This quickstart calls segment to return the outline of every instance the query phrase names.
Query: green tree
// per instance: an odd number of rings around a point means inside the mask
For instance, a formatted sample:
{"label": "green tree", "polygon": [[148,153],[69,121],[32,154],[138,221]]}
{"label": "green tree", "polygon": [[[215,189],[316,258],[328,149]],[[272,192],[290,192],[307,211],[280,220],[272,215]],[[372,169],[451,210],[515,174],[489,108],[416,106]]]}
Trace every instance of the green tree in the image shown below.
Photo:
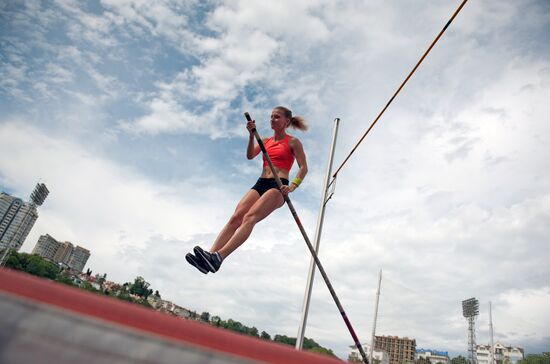
{"label": "green tree", "polygon": [[17,270],[23,271],[40,277],[44,277],[50,279],[56,279],[58,274],[60,273],[60,269],[54,264],[37,255],[24,253],[19,253],[12,251],[6,263],[6,267]]}
{"label": "green tree", "polygon": [[210,313],[208,312],[202,312],[200,316],[200,319],[205,322],[209,322],[210,320]]}
{"label": "green tree", "polygon": [[335,356],[334,352],[330,349],[329,349],[319,346],[320,347],[316,347],[309,349],[308,350],[308,351],[321,354],[335,357]]}
{"label": "green tree", "polygon": [[295,346],[296,342],[296,338],[291,338],[285,335],[282,335],[276,334],[273,340],[273,341],[289,345],[294,346]]}
{"label": "green tree", "polygon": [[136,277],[133,284],[129,285],[129,292],[143,298],[147,298],[152,292],[153,291],[149,289],[150,283],[146,282],[144,278],[140,276]]}
{"label": "green tree", "polygon": [[215,326],[220,327],[221,325],[222,320],[221,319],[219,316],[212,316],[211,319],[211,324]]}
{"label": "green tree", "polygon": [[105,273],[102,275],[96,274],[95,279],[96,277],[96,282],[102,287],[106,280],[107,274]]}
{"label": "green tree", "polygon": [[72,278],[66,274],[62,273],[58,275],[58,276],[56,279],[57,282],[68,285],[73,286],[74,286],[74,284]]}
{"label": "green tree", "polygon": [[[331,349],[324,348],[312,339],[305,337],[303,344],[303,349],[309,351],[314,351],[318,353],[327,354],[325,355],[336,356]],[[297,339],[293,337],[289,337],[285,335],[275,335],[274,340],[276,342],[278,342],[293,346],[295,346]]]}
{"label": "green tree", "polygon": [[85,290],[90,292],[99,293],[99,291],[95,288],[92,285],[92,284],[86,281],[83,281],[80,287]]}
{"label": "green tree", "polygon": [[10,253],[6,262],[6,268],[10,268],[15,270],[24,271],[24,268],[23,263],[21,258],[20,260],[20,255],[16,252],[12,250]]}
{"label": "green tree", "polygon": [[517,364],[550,364],[550,353],[544,353],[542,354],[529,354],[523,359],[517,362]]}
{"label": "green tree", "polygon": [[458,355],[460,356],[453,358],[450,360],[450,364],[469,364],[469,360],[462,356],[462,355]]}
{"label": "green tree", "polygon": [[259,332],[257,328],[255,327],[251,327],[253,328],[248,328],[247,330],[247,334],[251,336],[258,337],[259,337]]}
{"label": "green tree", "polygon": [[260,335],[260,338],[263,339],[267,340],[271,340],[271,336],[267,333],[268,332],[262,331]]}

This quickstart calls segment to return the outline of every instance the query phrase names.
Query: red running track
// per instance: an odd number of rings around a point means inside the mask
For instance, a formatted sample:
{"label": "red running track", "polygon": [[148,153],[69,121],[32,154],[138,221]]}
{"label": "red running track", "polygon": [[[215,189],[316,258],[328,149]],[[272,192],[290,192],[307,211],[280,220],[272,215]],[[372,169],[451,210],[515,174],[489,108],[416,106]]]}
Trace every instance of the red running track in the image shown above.
{"label": "red running track", "polygon": [[[196,351],[207,352],[219,358],[230,358],[231,362],[250,362],[296,364],[310,363],[329,364],[342,363],[342,361],[319,354],[298,351],[288,346],[242,335],[225,330],[216,328],[206,324],[174,317],[110,297],[102,296],[19,272],[7,269],[0,269],[0,292],[10,298],[50,310],[58,310],[99,322],[117,326],[123,329],[151,336],[153,340],[169,342],[170,345],[180,344],[184,353],[189,347]],[[79,325],[86,325],[87,320],[82,320]]]}

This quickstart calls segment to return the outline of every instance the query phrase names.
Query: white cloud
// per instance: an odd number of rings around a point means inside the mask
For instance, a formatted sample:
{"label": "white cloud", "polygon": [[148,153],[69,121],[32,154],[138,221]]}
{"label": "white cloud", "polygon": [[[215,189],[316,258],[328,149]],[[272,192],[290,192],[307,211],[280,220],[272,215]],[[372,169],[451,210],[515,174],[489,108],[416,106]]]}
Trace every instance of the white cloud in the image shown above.
{"label": "white cloud", "polygon": [[[342,117],[336,156],[336,166],[354,145],[458,4],[445,3],[339,2],[209,2],[207,12],[191,3],[126,1],[105,3],[102,16],[90,15],[74,1],[61,6],[77,18],[70,21],[57,10],[36,8],[48,15],[35,26],[21,18],[15,22],[45,54],[35,65],[26,56],[30,43],[20,42],[6,50],[10,62],[2,66],[2,86],[16,109],[15,95],[24,95],[34,66],[44,78],[36,80],[35,88],[65,102],[62,108],[29,108],[30,118],[0,121],[0,183],[25,196],[40,175],[52,190],[29,241],[34,244],[39,234],[49,232],[58,238],[93,244],[91,266],[117,279],[143,275],[167,298],[187,307],[237,319],[271,333],[295,335],[310,256],[286,208],[282,208],[256,228],[250,240],[226,262],[218,275],[203,276],[189,268],[182,257],[194,244],[209,245],[232,211],[239,197],[259,174],[259,165],[240,160],[246,141],[220,140],[227,162],[217,162],[220,152],[197,142],[203,134],[214,138],[244,135],[241,110],[248,110],[260,123],[274,104],[286,104],[308,119],[312,131],[299,135],[306,147],[310,172],[293,201],[312,239],[333,117]],[[475,295],[483,303],[492,300],[497,338],[533,351],[548,345],[546,307],[549,301],[547,264],[550,211],[548,125],[550,86],[550,64],[541,40],[549,18],[536,2],[469,2],[436,47],[339,175],[336,193],[328,205],[320,257],[362,341],[369,339],[377,272],[384,269],[378,333],[414,337],[419,345],[463,354],[466,347],[466,323],[460,313],[460,301]],[[321,279],[317,274],[307,334],[345,357],[350,337]],[[46,41],[45,30],[60,20],[76,31],[65,45]],[[52,81],[68,82],[77,69],[82,70],[98,92],[67,85],[63,94]],[[121,66],[155,79],[154,89],[107,71]],[[155,166],[140,164],[152,144],[165,146],[167,153],[155,157]],[[479,341],[487,342],[487,314],[485,306],[479,319]],[[154,41],[154,49],[125,48],[126,41]],[[189,145],[194,154],[184,166],[181,145]],[[60,138],[52,124],[61,121],[69,135]],[[128,135],[104,128],[117,122]],[[149,69],[133,70],[140,56]],[[134,105],[114,103],[128,94]],[[169,58],[175,49],[185,60]]]}
{"label": "white cloud", "polygon": [[29,193],[38,175],[49,187],[51,193],[48,200],[40,210],[40,218],[24,246],[24,250],[31,250],[39,235],[48,233],[60,240],[69,240],[88,248],[92,251],[91,265],[97,266],[115,276],[120,277],[138,273],[130,270],[126,272],[113,265],[102,263],[104,259],[112,264],[116,254],[125,246],[140,247],[152,236],[160,236],[172,239],[186,239],[202,231],[210,231],[213,217],[211,209],[227,199],[226,192],[218,187],[210,185],[197,176],[173,186],[160,185],[128,168],[93,155],[85,149],[67,140],[47,135],[36,129],[25,126],[22,122],[2,122],[1,126],[0,157],[2,184],[10,186],[17,185],[26,187],[16,192],[24,196]]}

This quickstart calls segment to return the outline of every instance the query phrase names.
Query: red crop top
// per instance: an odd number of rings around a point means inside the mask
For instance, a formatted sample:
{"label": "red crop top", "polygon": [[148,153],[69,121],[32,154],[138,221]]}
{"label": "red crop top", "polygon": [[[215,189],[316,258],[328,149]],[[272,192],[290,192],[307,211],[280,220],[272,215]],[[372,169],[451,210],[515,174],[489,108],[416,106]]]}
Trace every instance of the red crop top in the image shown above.
{"label": "red crop top", "polygon": [[[274,141],[272,136],[264,141],[264,145],[267,152],[274,166],[283,170],[290,171],[294,161],[294,156],[289,145],[289,135],[287,134],[284,139],[278,141]],[[263,160],[263,166],[266,167],[269,165],[264,155]]]}

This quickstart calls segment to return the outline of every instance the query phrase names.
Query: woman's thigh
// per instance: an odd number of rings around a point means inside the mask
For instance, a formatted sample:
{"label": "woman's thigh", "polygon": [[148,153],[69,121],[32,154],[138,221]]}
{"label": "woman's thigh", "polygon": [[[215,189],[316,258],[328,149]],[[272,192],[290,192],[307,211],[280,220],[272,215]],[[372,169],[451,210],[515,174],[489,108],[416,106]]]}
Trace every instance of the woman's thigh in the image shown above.
{"label": "woman's thigh", "polygon": [[256,191],[251,189],[243,196],[237,205],[235,209],[235,215],[240,215],[242,218],[260,198],[259,193]]}
{"label": "woman's thigh", "polygon": [[281,193],[278,189],[273,188],[265,192],[253,205],[249,210],[246,216],[252,218],[257,222],[258,222],[265,218],[272,212],[284,204],[284,199]]}

